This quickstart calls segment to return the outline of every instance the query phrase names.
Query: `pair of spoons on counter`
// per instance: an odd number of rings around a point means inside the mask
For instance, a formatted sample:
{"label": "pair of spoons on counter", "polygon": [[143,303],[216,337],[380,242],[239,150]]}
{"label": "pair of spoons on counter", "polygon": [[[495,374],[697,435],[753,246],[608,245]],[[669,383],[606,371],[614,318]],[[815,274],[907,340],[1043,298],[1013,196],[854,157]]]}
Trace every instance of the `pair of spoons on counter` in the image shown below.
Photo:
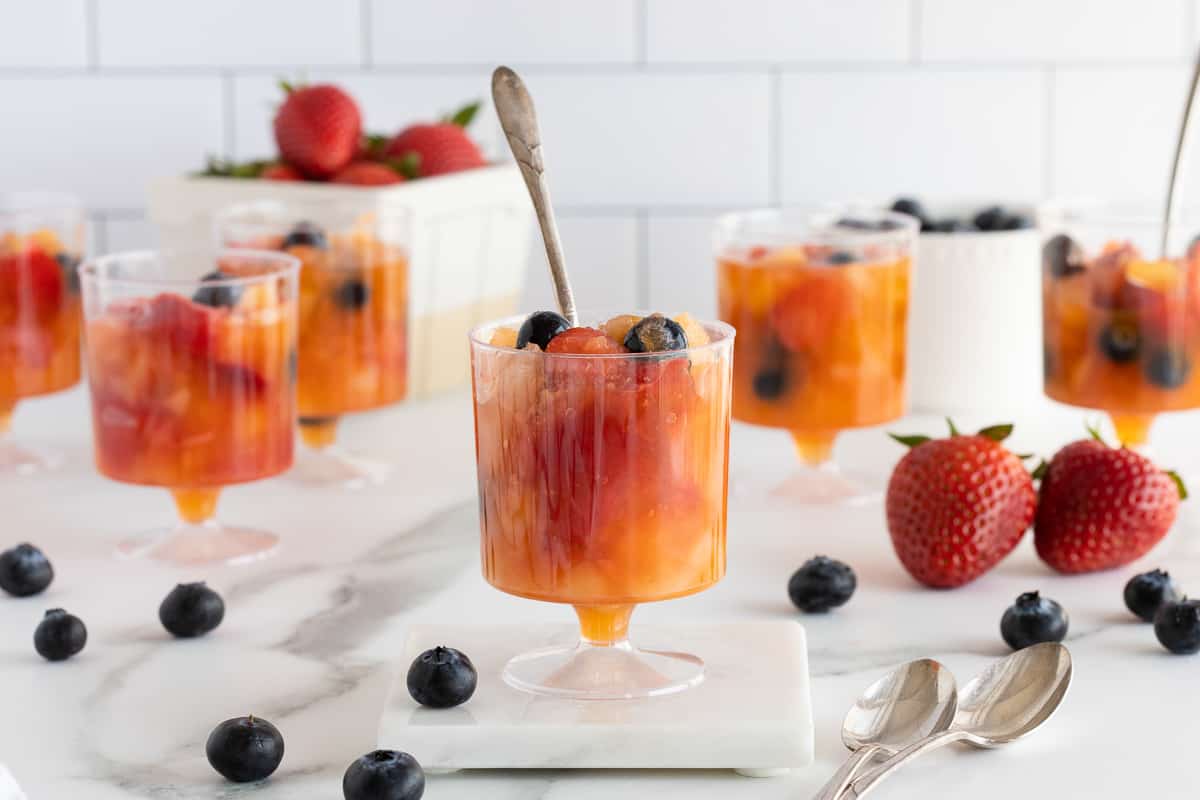
{"label": "pair of spoons on counter", "polygon": [[[1048,720],[1061,703],[1072,679],[1072,662],[1068,650],[1059,643],[1043,643],[1020,650],[985,669],[958,691],[952,673],[936,660],[922,659],[901,665],[870,686],[845,716],[841,738],[852,754],[813,800],[855,800],[862,797],[901,766],[924,754],[957,741],[981,748],[999,747],[1027,735]],[[888,759],[870,771],[864,771],[881,755]]]}

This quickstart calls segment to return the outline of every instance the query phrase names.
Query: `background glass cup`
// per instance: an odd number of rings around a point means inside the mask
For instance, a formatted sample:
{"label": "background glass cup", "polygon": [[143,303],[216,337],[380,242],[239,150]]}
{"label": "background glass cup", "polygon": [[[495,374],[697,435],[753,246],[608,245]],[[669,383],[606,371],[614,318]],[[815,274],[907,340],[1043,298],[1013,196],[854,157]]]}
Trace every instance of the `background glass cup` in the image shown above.
{"label": "background glass cup", "polygon": [[1153,420],[1158,413],[1200,407],[1200,251],[1195,240],[1200,231],[1200,216],[1184,210],[1169,232],[1166,258],[1161,258],[1162,211],[1089,203],[1050,204],[1039,210],[1039,225],[1044,235],[1042,280],[1045,394],[1056,401],[1107,412],[1122,444],[1135,447],[1146,445]]}
{"label": "background glass cup", "polygon": [[300,259],[298,408],[300,438],[309,449],[297,462],[296,476],[312,483],[341,483],[356,487],[384,479],[388,471],[387,463],[353,454],[336,445],[337,427],[342,415],[397,404],[406,396],[408,377],[408,283],[410,215],[401,209],[363,211],[360,205],[327,202],[304,204],[266,201],[232,206],[217,216],[217,237],[223,247],[284,251]]}
{"label": "background glass cup", "polygon": [[[512,339],[525,317],[516,317],[479,327],[470,335],[484,576],[493,586],[512,595],[574,606],[582,638],[577,646],[549,649],[519,656],[507,665],[504,677],[509,684],[532,692],[591,699],[642,697],[679,691],[701,681],[704,663],[693,655],[639,651],[628,642],[629,620],[637,604],[688,595],[708,588],[724,576],[731,362],[734,330],[721,322],[703,323],[711,342],[668,354],[567,355],[490,345],[494,332]],[[580,318],[599,324],[606,317],[584,314]]]}
{"label": "background glass cup", "polygon": [[292,466],[295,414],[297,260],[287,254],[236,250],[210,252],[159,253],[147,251],[109,255],[89,261],[80,269],[86,322],[85,338],[97,467],[104,476],[126,483],[165,487],[172,492],[181,521],[175,528],[149,532],[122,542],[118,552],[132,556],[144,555],[179,564],[238,563],[264,555],[279,542],[275,533],[219,524],[213,518],[222,487],[277,475]]}
{"label": "background glass cup", "polygon": [[80,343],[81,309],[77,268],[83,252],[85,234],[84,213],[77,199],[68,195],[29,192],[0,195],[0,472],[32,473],[61,464],[61,457],[45,449],[19,445],[7,435],[13,413],[21,399],[63,390],[77,384],[80,378]]}
{"label": "background glass cup", "polygon": [[904,414],[906,389],[906,328],[910,271],[918,228],[916,219],[891,212],[852,209],[817,214],[784,208],[733,213],[718,219],[713,236],[717,262],[719,315],[738,330],[733,373],[734,419],[789,431],[805,470],[774,490],[775,495],[803,503],[858,501],[879,495],[838,472],[832,460],[833,445],[840,430],[886,423]]}

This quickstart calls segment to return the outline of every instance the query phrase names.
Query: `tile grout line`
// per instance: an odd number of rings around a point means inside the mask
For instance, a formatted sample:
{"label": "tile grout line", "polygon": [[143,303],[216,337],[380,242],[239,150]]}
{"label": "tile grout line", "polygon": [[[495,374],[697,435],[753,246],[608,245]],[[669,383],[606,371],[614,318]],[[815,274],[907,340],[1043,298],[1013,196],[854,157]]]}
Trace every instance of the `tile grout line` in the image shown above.
{"label": "tile grout line", "polygon": [[362,66],[369,71],[374,65],[374,55],[372,49],[372,19],[371,0],[360,0],[359,6],[360,14],[361,56]]}
{"label": "tile grout line", "polygon": [[649,210],[645,207],[639,207],[635,213],[635,220],[637,263],[637,287],[636,308],[648,308],[650,301],[649,229]]}
{"label": "tile grout line", "polygon": [[922,0],[910,0],[909,27],[909,64],[918,65],[922,63],[921,56],[922,44],[921,33],[923,9]]}
{"label": "tile grout line", "polygon": [[86,0],[84,8],[85,18],[85,59],[88,72],[94,72],[99,70],[99,45],[98,0]]}
{"label": "tile grout line", "polygon": [[233,159],[235,155],[236,135],[236,91],[235,76],[232,71],[224,71],[221,76],[222,110],[222,144],[223,156],[228,159]]}
{"label": "tile grout line", "polygon": [[1042,166],[1042,188],[1043,200],[1053,197],[1055,189],[1054,171],[1055,155],[1055,133],[1057,121],[1056,106],[1057,72],[1053,65],[1047,65],[1044,71],[1044,120]]}
{"label": "tile grout line", "polygon": [[1184,55],[1185,58],[1191,58],[1194,52],[1195,45],[1193,44],[1192,37],[1193,33],[1196,29],[1197,5],[1198,0],[1191,0],[1184,7],[1183,33]]}
{"label": "tile grout line", "polygon": [[637,67],[644,68],[648,63],[648,0],[635,0],[634,37],[634,62]]}
{"label": "tile grout line", "polygon": [[782,198],[782,130],[781,71],[773,66],[768,73],[768,115],[767,135],[768,203],[773,206],[780,206]]}
{"label": "tile grout line", "polygon": [[91,210],[89,213],[89,220],[92,226],[93,238],[97,252],[90,255],[103,255],[108,253],[108,243],[107,216],[105,212],[97,210]]}

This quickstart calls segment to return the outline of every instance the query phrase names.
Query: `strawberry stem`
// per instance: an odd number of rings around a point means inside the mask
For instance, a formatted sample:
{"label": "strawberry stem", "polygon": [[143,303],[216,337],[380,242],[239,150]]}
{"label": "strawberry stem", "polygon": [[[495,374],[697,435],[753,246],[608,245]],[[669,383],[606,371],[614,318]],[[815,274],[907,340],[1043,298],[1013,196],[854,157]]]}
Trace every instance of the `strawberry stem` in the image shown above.
{"label": "strawberry stem", "polygon": [[[1011,435],[1014,427],[1012,423],[1005,423],[986,427],[978,431],[978,435],[983,436],[997,442],[1002,442]],[[953,432],[953,426],[951,423],[951,428]]]}
{"label": "strawberry stem", "polygon": [[931,440],[931,437],[923,435],[901,435],[893,433],[888,433],[889,437],[906,447],[913,448]]}
{"label": "strawberry stem", "polygon": [[1048,472],[1049,464],[1043,459],[1035,469],[1031,473],[1031,477],[1035,480],[1042,480]]}
{"label": "strawberry stem", "polygon": [[443,121],[464,128],[470,125],[482,105],[481,101],[475,101],[459,109],[454,113],[443,118]]}
{"label": "strawberry stem", "polygon": [[1094,422],[1085,424],[1085,429],[1092,439],[1101,443],[1107,445],[1099,429],[1099,424]]}
{"label": "strawberry stem", "polygon": [[950,431],[950,436],[957,436],[961,434],[954,424],[951,418],[947,417],[945,419]]}
{"label": "strawberry stem", "polygon": [[1186,500],[1189,495],[1185,484],[1181,476],[1175,470],[1168,470],[1166,473],[1172,480],[1175,484],[1180,496],[1180,500]]}

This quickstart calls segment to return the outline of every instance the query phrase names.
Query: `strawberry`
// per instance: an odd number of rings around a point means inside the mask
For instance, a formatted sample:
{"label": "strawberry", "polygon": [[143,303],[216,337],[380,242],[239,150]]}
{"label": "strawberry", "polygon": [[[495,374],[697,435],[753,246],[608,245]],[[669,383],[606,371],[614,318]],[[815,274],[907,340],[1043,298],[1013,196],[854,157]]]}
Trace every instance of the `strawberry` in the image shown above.
{"label": "strawberry", "polygon": [[366,186],[379,186],[395,184],[404,181],[404,177],[389,166],[383,163],[368,161],[355,161],[338,171],[332,178],[332,183]]}
{"label": "strawberry", "polygon": [[486,161],[478,147],[464,130],[480,106],[476,103],[462,109],[451,117],[438,123],[411,125],[400,132],[388,143],[384,151],[384,156],[391,159],[417,158],[418,162],[418,176],[431,177],[484,166]]}
{"label": "strawberry", "polygon": [[912,448],[897,465],[889,481],[886,498],[886,519],[898,559],[914,578],[929,587],[952,588],[966,584],[990,570],[1016,547],[1035,516],[1036,494],[1032,480],[1019,458],[1001,444],[1012,431],[1011,424],[988,427],[973,435],[961,435],[950,422],[951,437],[935,440],[922,436],[892,436]]}
{"label": "strawberry", "polygon": [[1048,566],[1062,573],[1085,573],[1123,566],[1143,556],[1162,539],[1175,521],[1180,500],[1186,497],[1186,490],[1176,474],[1161,470],[1147,458],[1129,449],[1108,447],[1093,430],[1093,438],[1067,444],[1037,473],[1041,478],[1034,539],[1038,554]]}
{"label": "strawberry", "polygon": [[26,308],[39,317],[51,316],[59,310],[66,285],[62,266],[55,257],[36,246],[30,246],[23,250],[0,257],[0,300],[6,305]]}
{"label": "strawberry", "polygon": [[362,125],[360,112],[354,100],[340,88],[330,85],[318,85],[294,88],[285,83],[283,87],[288,95],[274,118],[274,132],[279,152],[283,160],[294,166],[307,177],[319,179],[328,178],[350,162],[357,152],[361,137]]}
{"label": "strawberry", "polygon": [[300,171],[291,165],[286,163],[275,163],[265,166],[258,177],[265,180],[286,181],[303,181],[304,178]]}

